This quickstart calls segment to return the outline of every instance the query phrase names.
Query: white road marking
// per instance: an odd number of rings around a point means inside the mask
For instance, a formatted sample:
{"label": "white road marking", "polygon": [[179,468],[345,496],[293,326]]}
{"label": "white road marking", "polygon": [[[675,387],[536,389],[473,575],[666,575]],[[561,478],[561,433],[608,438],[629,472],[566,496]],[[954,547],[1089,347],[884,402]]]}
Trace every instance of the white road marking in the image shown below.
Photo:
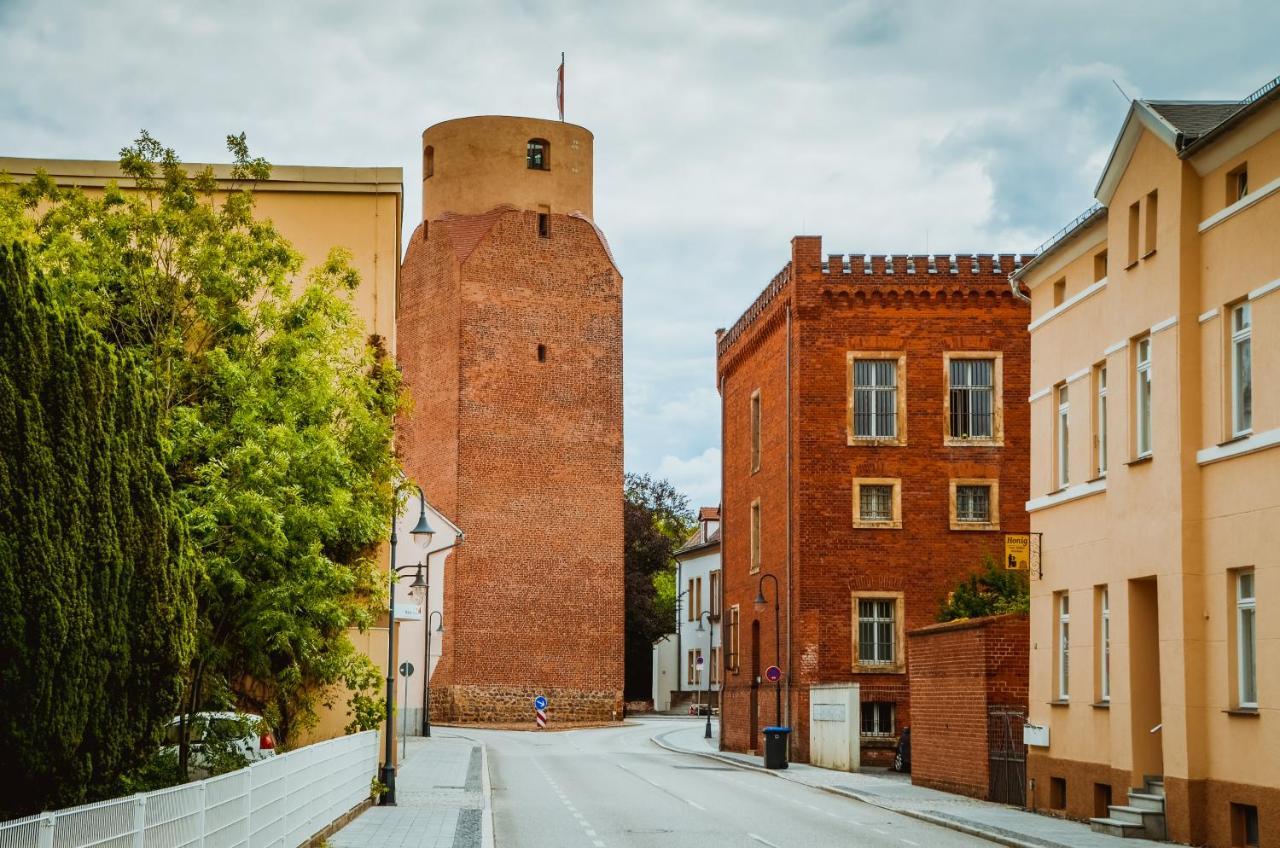
{"label": "white road marking", "polygon": [[872,828],[874,832],[878,833],[876,834],[884,835],[888,836],[889,834],[885,831],[876,828]]}
{"label": "white road marking", "polygon": [[806,804],[804,805],[808,807],[808,809],[815,811],[819,811],[817,807],[811,804]]}
{"label": "white road marking", "polygon": [[901,841],[906,844],[913,846],[917,846],[918,848],[919,844],[911,840],[905,838],[901,838]]}
{"label": "white road marking", "polygon": [[778,848],[780,847],[758,835],[753,833],[748,833],[748,836],[752,839],[771,848]]}
{"label": "white road marking", "polygon": [[839,816],[833,812],[827,811],[826,814],[830,817],[835,818],[839,818]]}
{"label": "white road marking", "polygon": [[849,823],[858,826],[863,826],[865,824],[855,819],[845,819]]}
{"label": "white road marking", "polygon": [[694,801],[686,798],[687,803],[691,806],[695,807],[697,809],[705,811],[706,808]]}

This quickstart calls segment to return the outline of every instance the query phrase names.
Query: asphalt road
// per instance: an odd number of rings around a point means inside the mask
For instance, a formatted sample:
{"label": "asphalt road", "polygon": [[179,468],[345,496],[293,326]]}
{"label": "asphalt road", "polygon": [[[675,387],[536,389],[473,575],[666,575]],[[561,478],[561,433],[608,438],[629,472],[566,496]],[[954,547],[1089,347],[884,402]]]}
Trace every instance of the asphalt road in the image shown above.
{"label": "asphalt road", "polygon": [[468,732],[488,744],[496,848],[622,848],[727,848],[822,848],[826,846],[881,846],[929,848],[988,845],[992,843],[805,786],[698,757],[661,750],[649,740],[678,726],[672,721],[653,720],[626,727],[544,733],[485,731]]}

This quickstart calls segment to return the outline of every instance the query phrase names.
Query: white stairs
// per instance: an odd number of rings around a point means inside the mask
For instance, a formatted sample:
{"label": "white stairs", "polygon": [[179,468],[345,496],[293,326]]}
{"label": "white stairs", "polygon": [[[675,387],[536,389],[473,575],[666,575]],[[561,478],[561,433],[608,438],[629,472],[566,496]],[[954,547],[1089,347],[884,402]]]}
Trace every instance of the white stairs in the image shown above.
{"label": "white stairs", "polygon": [[1121,837],[1132,837],[1159,840],[1167,839],[1165,820],[1165,794],[1162,776],[1145,775],[1142,791],[1128,790],[1128,805],[1109,805],[1109,817],[1090,819],[1091,829],[1095,832]]}

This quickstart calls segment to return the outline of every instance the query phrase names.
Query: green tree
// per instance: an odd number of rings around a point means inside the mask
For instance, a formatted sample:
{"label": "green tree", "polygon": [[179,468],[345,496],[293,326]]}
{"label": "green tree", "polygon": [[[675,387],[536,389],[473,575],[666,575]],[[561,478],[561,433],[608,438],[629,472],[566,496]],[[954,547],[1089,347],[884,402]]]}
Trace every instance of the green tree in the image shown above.
{"label": "green tree", "polygon": [[983,563],[983,570],[966,578],[944,601],[938,620],[946,621],[1012,613],[1025,613],[1029,611],[1029,586],[1026,572],[1002,568],[992,556],[985,556]]}
{"label": "green tree", "polygon": [[[254,215],[253,184],[270,176],[269,164],[250,155],[243,135],[229,137],[232,185],[221,185],[209,168],[190,175],[175,154],[145,133],[120,156],[129,187],[108,186],[99,196],[57,187],[44,175],[22,186],[0,185],[0,212],[22,211],[34,223],[16,233],[62,299],[81,313],[106,339],[135,356],[152,375],[160,395],[166,464],[199,564],[197,645],[185,675],[184,712],[235,706],[266,714],[284,746],[316,719],[317,709],[347,690],[355,727],[368,727],[378,674],[346,637],[348,627],[369,625],[383,598],[372,557],[390,521],[396,465],[391,430],[401,397],[400,376],[376,337],[366,338],[350,299],[359,279],[346,253],[335,250],[303,280],[301,257],[271,223]],[[184,729],[179,766],[185,772],[187,741]]]}
{"label": "green tree", "polygon": [[[0,757],[10,777],[0,798],[0,818],[76,803],[117,791],[123,774],[143,762],[159,744],[161,732],[179,705],[184,669],[191,656],[194,609],[192,567],[165,466],[158,420],[160,401],[147,372],[60,305],[42,279],[31,277],[25,249],[11,242],[0,245],[0,433],[0,592]],[[9,233],[16,229],[12,220],[1,219]]]}
{"label": "green tree", "polygon": [[674,553],[688,537],[694,527],[694,517],[687,498],[666,481],[647,475],[628,474],[625,479],[624,492],[626,693],[629,698],[640,698],[651,688],[650,668],[653,642],[661,636],[672,631],[675,616]]}

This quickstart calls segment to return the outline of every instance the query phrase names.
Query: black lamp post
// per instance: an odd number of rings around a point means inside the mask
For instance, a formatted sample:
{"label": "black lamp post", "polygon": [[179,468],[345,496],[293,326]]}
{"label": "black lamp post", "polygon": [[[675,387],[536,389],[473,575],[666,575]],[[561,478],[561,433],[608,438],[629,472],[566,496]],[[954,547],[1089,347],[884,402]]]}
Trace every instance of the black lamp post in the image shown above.
{"label": "black lamp post", "polygon": [[[390,542],[388,625],[388,654],[386,679],[385,728],[384,762],[381,771],[381,781],[387,788],[380,801],[381,805],[396,805],[394,753],[395,663],[396,632],[395,627],[395,588],[403,572],[414,571],[414,578],[410,588],[413,593],[425,593],[427,584],[422,563],[412,566],[396,567],[397,529],[398,511],[392,515]],[[420,487],[414,486],[417,491],[420,503],[420,515],[417,523],[411,532],[413,538],[425,547],[429,545],[434,532],[427,519],[424,495]]]}
{"label": "black lamp post", "polygon": [[443,618],[441,610],[433,610],[428,617],[426,629],[426,644],[424,689],[423,712],[423,737],[431,737],[430,716],[430,702],[431,652],[431,636],[432,632],[431,623],[438,616],[439,622],[436,628],[435,632],[443,633]]}
{"label": "black lamp post", "polygon": [[[764,582],[766,578],[773,580],[774,596],[775,626],[775,661],[781,671],[780,642],[780,617],[779,588],[776,576],[770,573],[761,574],[758,585],[758,593],[754,603],[757,612],[762,611],[766,608],[767,602],[763,592]],[[781,726],[781,674],[779,680],[775,681],[775,726]]]}
{"label": "black lamp post", "polygon": [[[697,631],[703,632],[703,619],[705,618],[709,624],[708,631],[708,649],[706,666],[711,670],[714,653],[713,649],[714,633],[714,621],[711,610],[705,610],[699,616]],[[711,706],[710,702],[711,684],[714,676],[709,673],[708,686],[708,692],[707,715],[704,738],[712,739]]]}

